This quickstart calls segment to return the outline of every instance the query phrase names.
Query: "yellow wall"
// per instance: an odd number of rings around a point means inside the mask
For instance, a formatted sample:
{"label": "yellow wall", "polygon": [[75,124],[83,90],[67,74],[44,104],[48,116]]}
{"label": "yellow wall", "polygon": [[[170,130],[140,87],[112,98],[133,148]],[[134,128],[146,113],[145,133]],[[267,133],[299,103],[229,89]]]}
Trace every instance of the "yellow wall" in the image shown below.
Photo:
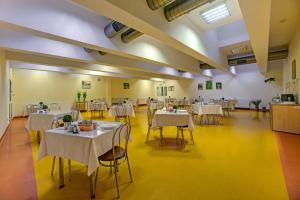
{"label": "yellow wall", "polygon": [[84,91],[81,87],[81,81],[91,81],[92,84],[91,89],[87,90],[87,100],[91,99],[100,98],[107,98],[110,92],[107,83],[109,78],[105,78],[101,77],[101,81],[96,80],[100,77],[94,76],[53,72],[41,71],[22,69],[12,69],[13,87],[13,104],[14,116],[23,115],[24,105],[30,103],[37,103],[41,101],[46,103],[57,102],[61,104],[63,108],[68,109],[73,103],[76,99],[76,95],[77,91]]}
{"label": "yellow wall", "polygon": [[[298,25],[298,28],[295,33],[289,45],[289,55],[284,67],[284,92],[289,93],[293,93],[299,96],[300,92],[300,84],[299,80],[300,74],[300,28]],[[296,62],[296,67],[297,69],[296,80],[292,80],[292,62],[295,58]],[[298,97],[298,103],[300,102]]]}
{"label": "yellow wall", "polygon": [[9,122],[8,111],[8,99],[9,77],[9,70],[6,62],[4,50],[0,49],[0,138],[1,138]]}
{"label": "yellow wall", "polygon": [[[115,78],[111,78],[111,84],[112,98],[119,98],[117,97],[124,98],[146,98],[151,97],[154,95],[153,91],[153,81],[148,80],[128,79]],[[129,83],[130,85],[130,89],[123,89],[123,83]]]}

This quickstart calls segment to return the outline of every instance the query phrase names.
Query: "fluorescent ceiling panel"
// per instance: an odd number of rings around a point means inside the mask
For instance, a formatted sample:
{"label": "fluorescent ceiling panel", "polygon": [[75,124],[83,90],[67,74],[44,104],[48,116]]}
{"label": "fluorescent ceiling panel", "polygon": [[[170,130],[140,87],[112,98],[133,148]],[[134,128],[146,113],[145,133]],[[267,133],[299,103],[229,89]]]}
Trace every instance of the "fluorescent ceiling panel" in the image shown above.
{"label": "fluorescent ceiling panel", "polygon": [[225,2],[214,7],[208,9],[203,12],[200,13],[201,18],[207,23],[209,24],[213,23],[230,16],[230,13],[228,8]]}

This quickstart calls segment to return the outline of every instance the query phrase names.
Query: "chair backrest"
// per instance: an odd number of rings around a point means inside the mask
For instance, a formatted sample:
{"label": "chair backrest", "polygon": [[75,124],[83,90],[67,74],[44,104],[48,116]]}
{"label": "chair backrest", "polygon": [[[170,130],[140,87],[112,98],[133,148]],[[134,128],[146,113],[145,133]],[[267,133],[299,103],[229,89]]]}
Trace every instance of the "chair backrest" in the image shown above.
{"label": "chair backrest", "polygon": [[[116,129],[112,138],[112,143],[113,155],[114,161],[116,158],[116,149],[114,147],[116,146],[123,147],[123,148],[127,154],[128,140],[129,142],[130,138],[131,128],[129,124],[130,123],[126,123],[122,124]],[[125,143],[120,143],[123,141],[125,141]]]}
{"label": "chair backrest", "polygon": [[57,103],[50,103],[49,106],[50,111],[56,111],[61,110],[61,108],[59,104]]}
{"label": "chair backrest", "polygon": [[79,115],[80,111],[76,110],[73,110],[72,109],[71,114],[73,121],[78,121],[79,119]]}
{"label": "chair backrest", "polygon": [[40,106],[38,105],[31,105],[30,111],[32,112],[30,113],[36,113],[39,108],[40,110]]}
{"label": "chair backrest", "polygon": [[126,116],[127,114],[126,109],[127,111],[127,106],[125,105],[117,105],[115,106],[116,112],[116,116]]}
{"label": "chair backrest", "polygon": [[223,101],[222,104],[222,108],[224,109],[228,109],[229,107],[229,101]]}
{"label": "chair backrest", "polygon": [[151,110],[150,108],[148,109],[147,110],[147,114],[148,126],[150,126],[151,127],[154,114],[156,110],[157,109]]}

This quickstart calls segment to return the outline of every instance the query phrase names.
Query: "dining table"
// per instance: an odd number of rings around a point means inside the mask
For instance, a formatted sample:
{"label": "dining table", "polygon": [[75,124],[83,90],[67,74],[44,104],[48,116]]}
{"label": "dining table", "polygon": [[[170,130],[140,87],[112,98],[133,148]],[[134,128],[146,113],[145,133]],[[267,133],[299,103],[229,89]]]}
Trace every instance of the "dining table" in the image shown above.
{"label": "dining table", "polygon": [[154,115],[152,121],[152,128],[161,128],[161,142],[162,144],[163,137],[162,128],[165,127],[169,126],[182,127],[186,127],[189,129],[191,136],[194,129],[194,124],[191,115],[185,110],[179,110],[169,111],[165,109],[160,109],[162,110],[157,110]]}
{"label": "dining table", "polygon": [[133,106],[131,104],[127,105],[129,104],[125,104],[123,105],[115,105],[111,106],[108,113],[110,117],[118,116],[122,116],[135,117],[135,112]]}
{"label": "dining table", "polygon": [[[30,113],[27,121],[25,126],[28,131],[36,131],[37,133],[37,140],[39,144],[40,142],[40,132],[43,131],[54,128],[53,127],[53,123],[57,120],[64,117],[66,115],[71,115],[72,113],[72,111],[49,111],[51,112],[45,111],[39,111],[35,113]],[[81,116],[79,112],[79,119],[81,119]]]}
{"label": "dining table", "polygon": [[[219,121],[219,116],[222,116],[223,114],[223,112],[222,105],[218,104],[211,104],[195,103],[197,104],[192,104],[192,109],[193,113],[201,117],[201,120],[199,121],[203,121],[202,120],[205,115],[209,124],[210,122],[209,117],[211,118],[212,116],[214,124],[215,123],[220,123]],[[217,118],[218,119],[216,122],[215,118]]]}
{"label": "dining table", "polygon": [[[59,158],[59,188],[63,188],[65,186],[64,177],[64,159],[74,160],[87,166],[87,174],[90,178],[90,194],[91,198],[95,198],[95,172],[99,165],[98,157],[104,154],[109,151],[112,147],[112,139],[114,134],[117,129],[122,124],[119,122],[107,122],[102,121],[98,122],[95,130],[89,131],[81,131],[75,134],[64,129],[63,127],[47,130],[42,138],[38,154],[38,161],[47,156],[55,156]],[[125,131],[119,135],[121,137],[125,137]],[[118,141],[119,137],[116,137],[115,140]]]}

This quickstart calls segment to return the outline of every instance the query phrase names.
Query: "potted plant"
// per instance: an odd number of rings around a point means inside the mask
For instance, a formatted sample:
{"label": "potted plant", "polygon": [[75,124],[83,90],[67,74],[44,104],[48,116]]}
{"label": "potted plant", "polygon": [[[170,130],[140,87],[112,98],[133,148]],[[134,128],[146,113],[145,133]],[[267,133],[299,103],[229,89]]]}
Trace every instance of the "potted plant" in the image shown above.
{"label": "potted plant", "polygon": [[78,102],[80,102],[81,96],[81,92],[79,90],[77,93],[77,98]]}
{"label": "potted plant", "polygon": [[44,110],[48,110],[48,106],[44,104],[42,106],[43,111]]}
{"label": "potted plant", "polygon": [[44,109],[43,108],[44,103],[43,102],[39,102],[39,105],[40,109]]}
{"label": "potted plant", "polygon": [[73,120],[71,115],[66,115],[63,117],[64,127],[65,129],[69,129],[68,128]]}
{"label": "potted plant", "polygon": [[87,93],[85,90],[82,94],[83,98],[84,103],[86,101]]}
{"label": "potted plant", "polygon": [[259,106],[262,101],[261,99],[256,99],[258,100],[252,100],[251,103],[256,107],[254,108],[258,111],[259,110]]}
{"label": "potted plant", "polygon": [[173,109],[176,114],[178,107],[177,105],[173,105]]}

